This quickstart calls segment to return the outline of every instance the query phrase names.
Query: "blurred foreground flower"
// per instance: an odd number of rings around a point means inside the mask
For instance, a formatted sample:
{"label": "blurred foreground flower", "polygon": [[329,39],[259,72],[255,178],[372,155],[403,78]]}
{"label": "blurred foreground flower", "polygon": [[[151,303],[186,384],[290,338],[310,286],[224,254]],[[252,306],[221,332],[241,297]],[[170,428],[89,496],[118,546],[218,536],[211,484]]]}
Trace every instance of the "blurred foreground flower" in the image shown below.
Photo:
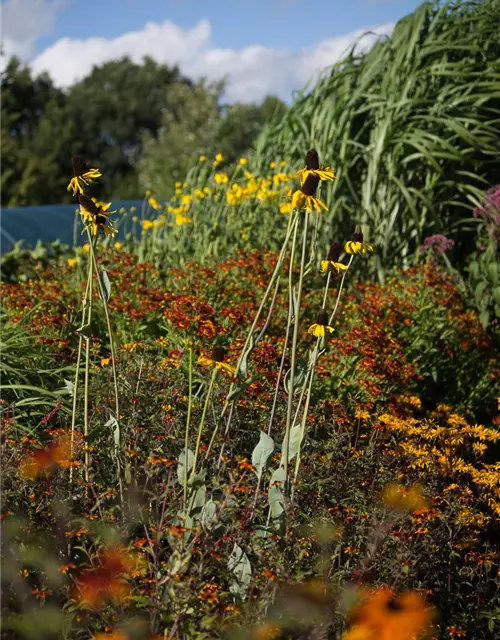
{"label": "blurred foreground flower", "polygon": [[364,602],[353,611],[353,626],[347,633],[342,636],[342,640],[416,640],[429,630],[433,619],[434,611],[426,602],[424,596],[418,593],[407,592],[396,596],[391,589],[384,587],[373,592],[368,592]]}
{"label": "blurred foreground flower", "polygon": [[52,443],[47,447],[34,452],[25,457],[21,463],[20,469],[22,476],[26,479],[33,479],[43,474],[47,475],[53,472],[59,466],[63,467],[78,466],[80,462],[71,461],[70,456],[70,442],[69,437],[65,436]]}
{"label": "blurred foreground flower", "polygon": [[426,508],[428,506],[425,498],[419,486],[407,487],[396,484],[390,484],[385,489],[383,495],[383,500],[386,505],[401,510],[414,511]]}
{"label": "blurred foreground flower", "polygon": [[74,196],[78,193],[83,194],[84,188],[92,183],[93,181],[102,176],[102,175],[99,169],[91,167],[79,156],[73,156],[72,159],[73,173],[73,177],[68,184],[67,191],[71,191]]}
{"label": "blurred foreground flower", "polygon": [[81,604],[96,607],[109,600],[116,602],[121,602],[131,593],[131,587],[127,581],[137,570],[137,557],[129,553],[121,546],[111,547],[100,553],[96,561],[97,567],[94,569],[90,569],[78,577],[74,597]]}

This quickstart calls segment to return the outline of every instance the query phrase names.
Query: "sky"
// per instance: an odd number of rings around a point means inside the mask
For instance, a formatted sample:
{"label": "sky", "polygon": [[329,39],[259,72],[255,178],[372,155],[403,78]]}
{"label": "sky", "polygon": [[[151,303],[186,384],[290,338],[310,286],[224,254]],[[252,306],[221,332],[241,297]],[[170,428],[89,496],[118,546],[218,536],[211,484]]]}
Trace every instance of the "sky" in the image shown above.
{"label": "sky", "polygon": [[396,22],[419,6],[419,0],[1,0],[1,25],[3,61],[13,53],[30,65],[35,73],[48,72],[57,86],[67,87],[91,72],[92,66],[127,55],[138,63],[147,54],[160,63],[177,64],[183,73],[194,80],[204,77],[212,82],[226,77],[226,101],[260,102],[265,95],[274,94],[290,103],[294,91],[301,90],[324,69],[341,59],[348,48],[367,31],[373,32],[359,41],[358,50],[367,50],[378,36],[390,35]]}

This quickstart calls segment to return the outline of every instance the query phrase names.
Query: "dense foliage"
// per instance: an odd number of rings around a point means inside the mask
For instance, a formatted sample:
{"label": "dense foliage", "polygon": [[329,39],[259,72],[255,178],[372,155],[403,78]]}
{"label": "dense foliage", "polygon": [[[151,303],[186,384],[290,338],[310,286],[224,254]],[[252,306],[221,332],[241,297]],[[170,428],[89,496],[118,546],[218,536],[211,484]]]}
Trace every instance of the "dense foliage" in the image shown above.
{"label": "dense foliage", "polygon": [[[227,109],[220,100],[222,85],[216,91],[203,85],[197,85],[182,76],[177,68],[170,68],[146,57],[141,65],[124,58],[94,67],[90,74],[64,91],[55,87],[47,73],[33,78],[31,70],[12,57],[6,65],[1,77],[2,106],[1,112],[2,168],[1,197],[2,206],[22,206],[70,202],[70,195],[65,193],[66,176],[70,170],[68,155],[82,153],[92,162],[98,161],[109,167],[105,184],[95,190],[95,196],[105,192],[110,198],[123,200],[137,198],[151,185],[167,172],[171,174],[165,196],[171,195],[170,187],[186,168],[185,161],[172,164],[165,170],[148,172],[146,177],[152,184],[141,184],[138,164],[143,159],[147,166],[159,154],[152,150],[153,159],[143,154],[144,138],[148,148],[171,120],[196,133],[196,142],[191,149],[214,154],[214,139],[237,155],[246,152],[269,118],[269,104],[276,104],[279,110],[285,107],[278,99],[266,99],[262,105],[236,104]],[[213,101],[211,122],[205,122],[202,134],[195,120],[180,113],[185,101]],[[163,152],[186,152],[178,145],[173,150],[170,143]]]}
{"label": "dense foliage", "polygon": [[[31,80],[27,71],[11,65],[15,90],[33,98],[33,107],[13,115],[1,129],[11,152],[5,177],[14,199],[35,192],[42,171],[49,185],[78,198],[73,231],[87,233],[84,246],[21,247],[2,258],[1,422],[2,432],[2,639],[181,640],[219,638],[257,640],[408,640],[493,639],[500,629],[500,352],[499,187],[494,185],[498,163],[498,41],[494,37],[496,6],[488,1],[424,5],[398,25],[392,38],[361,57],[351,56],[262,136],[255,154],[244,154],[266,114],[282,108],[272,97],[259,106],[220,107],[221,86],[187,83],[175,72],[145,61],[169,107],[151,111],[156,121],[131,135],[124,123],[107,123],[107,135],[88,140],[101,106],[117,96],[98,93],[107,75],[99,68],[74,89],[84,99],[83,83],[96,80],[89,94],[88,131],[82,118],[81,156],[72,157],[73,170],[55,174],[59,151],[36,163],[32,145],[73,95],[55,91],[46,77]],[[135,189],[138,174],[151,183],[141,207],[113,211],[109,195],[123,183]],[[129,119],[149,117],[129,94]],[[115,79],[132,66],[124,59],[108,70]],[[471,225],[464,224],[461,208],[475,204]],[[322,156],[308,146],[311,139],[326,151]]]}
{"label": "dense foliage", "polygon": [[454,240],[453,262],[462,268],[474,245],[471,241],[471,213],[485,189],[496,184],[500,170],[498,150],[500,135],[500,4],[495,0],[426,3],[398,22],[390,37],[379,41],[366,53],[353,52],[331,68],[310,92],[297,99],[289,110],[259,137],[254,161],[261,170],[280,156],[299,164],[304,148],[315,146],[323,157],[333,158],[340,179],[327,187],[329,232],[348,234],[353,218],[370,228],[370,239],[381,248],[370,268],[382,282],[387,267],[414,264],[419,258],[419,248],[427,235],[443,234]]}

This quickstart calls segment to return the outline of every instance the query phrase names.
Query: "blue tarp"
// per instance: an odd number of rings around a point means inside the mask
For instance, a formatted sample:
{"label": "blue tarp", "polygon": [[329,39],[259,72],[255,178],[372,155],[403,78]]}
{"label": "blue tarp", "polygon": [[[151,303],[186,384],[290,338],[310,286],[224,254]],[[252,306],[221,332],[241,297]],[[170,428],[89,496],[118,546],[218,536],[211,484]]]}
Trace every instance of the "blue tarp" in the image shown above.
{"label": "blue tarp", "polygon": [[[63,243],[73,246],[75,212],[77,208],[76,203],[66,205],[51,205],[4,209],[1,213],[0,229],[1,233],[1,254],[11,249],[17,241],[23,240],[25,246],[35,246],[38,240],[49,243],[59,239]],[[122,207],[128,210],[133,206],[137,207],[138,216],[143,202],[144,201],[125,201],[113,202],[112,209],[117,211]],[[77,236],[77,244],[84,244],[86,237],[78,231]],[[117,237],[123,236],[121,231]]]}

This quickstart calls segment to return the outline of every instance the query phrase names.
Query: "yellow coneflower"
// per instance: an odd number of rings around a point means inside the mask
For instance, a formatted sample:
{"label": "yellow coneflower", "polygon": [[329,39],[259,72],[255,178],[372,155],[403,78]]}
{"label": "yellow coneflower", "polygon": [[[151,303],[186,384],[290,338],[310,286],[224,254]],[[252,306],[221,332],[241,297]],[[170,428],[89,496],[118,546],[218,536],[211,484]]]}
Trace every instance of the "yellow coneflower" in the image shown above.
{"label": "yellow coneflower", "polygon": [[308,330],[308,333],[318,338],[325,337],[326,333],[333,333],[334,329],[328,325],[328,314],[323,308],[318,314],[316,323],[310,326]]}
{"label": "yellow coneflower", "polygon": [[317,151],[312,149],[307,152],[305,159],[305,168],[298,171],[298,173],[301,179],[301,184],[303,186],[308,176],[312,174],[317,176],[321,180],[329,180],[334,181],[336,177],[332,168],[319,165],[319,159]]}
{"label": "yellow coneflower", "polygon": [[346,242],[345,247],[346,252],[350,254],[373,252],[373,247],[363,241],[363,235],[361,231],[361,227],[357,224],[355,232],[352,236],[350,240]]}
{"label": "yellow coneflower", "polygon": [[181,213],[176,213],[175,223],[177,226],[181,226],[190,222],[191,222],[191,219]]}
{"label": "yellow coneflower", "polygon": [[217,172],[214,177],[216,183],[219,184],[224,184],[228,183],[229,179],[227,174],[223,172]]}
{"label": "yellow coneflower", "polygon": [[316,197],[316,191],[320,181],[319,177],[313,173],[310,173],[307,177],[302,187],[293,193],[292,198],[292,209],[305,210],[312,213],[313,209],[319,213],[320,213],[322,209],[327,210],[326,205]]}
{"label": "yellow coneflower", "polygon": [[67,187],[67,191],[72,191],[72,195],[75,196],[78,192],[83,195],[84,188],[90,185],[95,180],[102,176],[102,175],[99,169],[91,167],[85,162],[81,156],[72,156],[73,176]]}
{"label": "yellow coneflower", "polygon": [[117,232],[109,219],[109,216],[117,211],[108,211],[112,203],[103,204],[102,206],[98,206],[88,197],[84,195],[79,195],[79,202],[81,209],[81,215],[84,223],[86,223],[82,233],[88,228],[94,236],[98,236],[101,229],[105,235],[114,236]]}
{"label": "yellow coneflower", "polygon": [[339,260],[342,249],[342,245],[338,242],[334,242],[331,246],[326,260],[321,260],[321,270],[324,274],[329,271],[333,272],[337,274],[347,270],[347,266]]}
{"label": "yellow coneflower", "polygon": [[162,206],[152,195],[148,198],[148,204],[155,210],[159,210],[163,207]]}
{"label": "yellow coneflower", "polygon": [[224,371],[232,376],[235,372],[235,367],[227,363],[224,363],[223,361],[225,357],[225,350],[222,346],[217,346],[213,348],[211,359],[204,356],[199,356],[197,363],[206,366],[211,366],[215,367],[218,371]]}
{"label": "yellow coneflower", "polygon": [[222,155],[223,154],[217,153],[215,157],[213,165],[216,167],[223,162],[224,162],[224,156]]}

